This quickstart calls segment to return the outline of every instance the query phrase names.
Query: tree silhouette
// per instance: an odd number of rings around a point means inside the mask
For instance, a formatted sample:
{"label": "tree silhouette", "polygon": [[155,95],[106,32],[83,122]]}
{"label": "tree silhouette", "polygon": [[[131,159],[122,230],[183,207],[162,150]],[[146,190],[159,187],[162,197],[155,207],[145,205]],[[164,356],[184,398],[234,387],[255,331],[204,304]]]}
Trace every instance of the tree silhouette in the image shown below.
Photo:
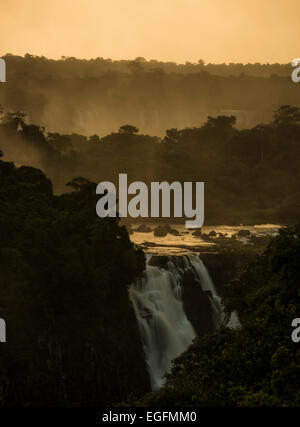
{"label": "tree silhouette", "polygon": [[299,124],[300,120],[300,108],[288,105],[281,105],[274,113],[274,119],[273,123],[276,125],[282,125]]}
{"label": "tree silhouette", "polygon": [[180,135],[180,130],[179,132],[177,128],[166,129],[166,135],[164,139],[165,142],[169,142],[171,143],[176,142],[174,143],[178,142]]}
{"label": "tree silhouette", "polygon": [[206,123],[205,122],[205,127],[218,129],[221,130],[233,127],[236,123],[236,117],[234,116],[218,116],[214,118],[215,117],[208,116],[208,119]]}
{"label": "tree silhouette", "polygon": [[129,124],[125,125],[124,125],[119,128],[119,133],[128,134],[135,134],[139,132],[139,129],[136,127],[132,125],[127,125]]}

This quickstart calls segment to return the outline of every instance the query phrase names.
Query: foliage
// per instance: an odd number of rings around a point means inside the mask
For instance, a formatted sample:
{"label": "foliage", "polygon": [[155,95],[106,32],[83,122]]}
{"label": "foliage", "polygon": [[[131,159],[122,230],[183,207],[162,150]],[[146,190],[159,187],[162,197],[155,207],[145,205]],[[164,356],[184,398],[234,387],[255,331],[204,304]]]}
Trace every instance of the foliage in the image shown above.
{"label": "foliage", "polygon": [[0,147],[5,153],[6,159],[15,161],[19,164],[37,167],[45,171],[54,183],[55,192],[66,192],[65,184],[75,177],[84,177],[94,182],[111,181],[117,185],[118,173],[127,173],[129,181],[142,181],[149,185],[152,181],[182,182],[205,181],[205,225],[225,224],[229,225],[269,223],[292,224],[298,221],[300,214],[300,195],[299,191],[300,169],[300,124],[297,118],[300,112],[298,107],[282,106],[275,113],[274,120],[269,124],[262,124],[250,129],[239,130],[235,128],[235,116],[208,117],[207,122],[201,127],[178,129],[174,128],[168,129],[163,139],[139,133],[137,127],[130,125],[121,126],[119,132],[113,132],[101,138],[94,135],[89,138],[73,133],[69,135],[56,133],[48,133],[40,126],[28,124],[23,113],[4,113],[0,122]]}
{"label": "foliage", "polygon": [[133,61],[126,60],[114,61],[110,59],[98,58],[82,60],[71,57],[62,57],[59,61],[27,54],[23,57],[14,55],[4,56],[9,72],[8,82],[1,86],[0,101],[6,111],[26,111],[30,117],[31,122],[40,124],[48,129],[64,134],[73,132],[86,135],[104,135],[124,123],[134,124],[144,133],[157,135],[161,137],[166,129],[171,127],[180,129],[190,126],[199,126],[204,123],[208,115],[236,115],[238,128],[247,128],[255,126],[259,123],[269,121],[276,106],[284,103],[299,107],[299,95],[300,85],[295,85],[291,79],[291,64],[244,64],[240,63],[222,64],[204,63],[202,59],[195,63],[187,62],[183,64],[138,58]]}
{"label": "foliage", "polygon": [[198,338],[186,352],[174,361],[172,371],[167,377],[166,385],[158,391],[145,395],[143,399],[136,400],[132,399],[129,404],[152,406],[278,406],[300,406],[299,382],[300,372],[300,348],[291,339],[291,323],[294,318],[299,317],[300,309],[300,274],[299,270],[300,252],[300,226],[293,226],[280,231],[279,236],[273,239],[264,254],[248,265],[242,273],[224,290],[224,300],[229,310],[237,310],[242,326],[234,330],[223,328],[212,334]]}
{"label": "foliage", "polygon": [[8,406],[65,405],[102,405],[124,396],[134,390],[147,390],[148,382],[138,330],[133,310],[128,300],[128,285],[144,270],[144,254],[134,247],[125,228],[119,226],[118,219],[109,218],[101,219],[96,216],[95,184],[81,178],[70,183],[77,191],[59,196],[53,195],[51,182],[40,170],[23,166],[17,169],[14,164],[0,160],[0,315],[7,323],[7,342],[1,345],[0,360],[0,405]]}
{"label": "foliage", "polygon": [[132,134],[138,133],[139,129],[137,127],[130,125],[124,125],[119,128],[119,133]]}
{"label": "foliage", "polygon": [[279,109],[275,111],[274,119],[274,123],[278,125],[284,125],[299,124],[300,122],[300,112],[299,108],[295,107],[292,107],[288,105],[282,105]]}

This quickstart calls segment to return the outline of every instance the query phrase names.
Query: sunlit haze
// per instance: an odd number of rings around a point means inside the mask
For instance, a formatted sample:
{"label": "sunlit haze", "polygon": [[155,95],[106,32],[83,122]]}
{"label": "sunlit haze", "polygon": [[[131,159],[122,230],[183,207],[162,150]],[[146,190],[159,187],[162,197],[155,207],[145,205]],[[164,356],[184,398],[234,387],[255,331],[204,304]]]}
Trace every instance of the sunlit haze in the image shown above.
{"label": "sunlit haze", "polygon": [[0,8],[1,18],[1,37],[0,56],[9,53],[23,55],[27,53],[54,58],[69,56],[84,58],[100,57],[116,59],[130,59],[140,56],[150,59],[181,62],[189,61],[196,62],[201,58],[207,62],[257,62],[286,63],[300,55],[300,32],[299,28],[300,4],[299,0],[142,0],[15,0],[1,0]]}

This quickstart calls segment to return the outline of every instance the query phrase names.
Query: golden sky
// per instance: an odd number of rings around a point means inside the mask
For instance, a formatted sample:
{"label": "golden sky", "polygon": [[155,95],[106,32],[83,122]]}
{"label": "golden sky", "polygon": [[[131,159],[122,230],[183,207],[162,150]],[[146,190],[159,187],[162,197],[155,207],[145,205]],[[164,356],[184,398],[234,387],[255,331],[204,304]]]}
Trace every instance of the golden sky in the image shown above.
{"label": "golden sky", "polygon": [[54,58],[64,56],[73,56],[82,58],[101,57],[116,59],[132,59],[138,56],[156,60],[183,62],[187,61],[196,62],[201,58],[208,62],[290,62],[293,58],[300,57],[300,0],[294,0],[0,0],[0,56],[6,53],[21,54],[29,53]]}

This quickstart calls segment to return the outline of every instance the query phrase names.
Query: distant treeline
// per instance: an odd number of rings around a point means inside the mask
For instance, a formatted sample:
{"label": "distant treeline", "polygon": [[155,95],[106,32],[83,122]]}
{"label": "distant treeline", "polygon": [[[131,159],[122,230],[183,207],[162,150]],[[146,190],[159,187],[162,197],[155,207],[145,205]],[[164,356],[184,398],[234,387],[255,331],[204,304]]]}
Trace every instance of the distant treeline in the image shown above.
{"label": "distant treeline", "polygon": [[142,57],[138,57],[132,60],[115,60],[99,57],[91,59],[80,59],[73,57],[62,56],[60,60],[49,59],[43,56],[38,56],[27,54],[23,57],[9,54],[3,57],[16,67],[21,67],[22,71],[26,71],[37,76],[45,71],[44,67],[47,66],[49,74],[69,77],[74,76],[80,76],[96,77],[101,73],[110,71],[119,72],[153,71],[159,69],[169,73],[196,73],[204,71],[212,74],[226,76],[244,74],[260,77],[268,77],[274,74],[281,76],[285,76],[290,75],[290,64],[271,63],[249,63],[245,64],[241,63],[223,63],[217,64],[211,63],[207,63],[202,59],[195,63],[187,61],[183,65],[172,61],[164,62],[152,59],[148,61]]}
{"label": "distant treeline", "polygon": [[292,68],[290,64],[206,64],[201,60],[197,63],[178,64],[170,62],[146,61],[140,57],[132,61],[126,60],[116,61],[100,58],[87,60],[65,57],[60,60],[52,60],[27,54],[23,57],[11,55],[4,56],[7,64],[7,83],[1,86],[0,103],[8,110],[15,111],[19,110],[27,112],[31,122],[38,123],[50,130],[65,133],[75,132],[86,135],[94,133],[104,135],[112,130],[116,130],[124,123],[135,123],[143,132],[162,136],[165,129],[175,127],[180,128],[198,126],[204,123],[207,116],[227,115],[234,114],[237,118],[237,128],[245,128],[271,120],[272,112],[280,104],[300,105],[300,86],[291,81]]}
{"label": "distant treeline", "polygon": [[140,134],[137,128],[131,125],[122,125],[119,130],[101,138],[95,135],[88,137],[74,133],[70,134],[48,133],[39,125],[27,124],[23,113],[3,113],[1,117],[0,130],[0,146],[7,160],[12,160],[21,165],[29,165],[41,168],[53,180],[55,191],[61,193],[67,190],[66,184],[76,189],[89,180],[93,182],[110,181],[117,183],[119,173],[127,173],[129,182],[142,181],[149,185],[153,181],[205,182],[205,224],[253,224],[270,222],[277,223],[296,223],[300,216],[300,108],[284,105],[275,111],[271,124],[260,124],[250,129],[236,130],[234,116],[209,117],[203,126],[179,130],[175,128],[168,129],[163,138]]}

